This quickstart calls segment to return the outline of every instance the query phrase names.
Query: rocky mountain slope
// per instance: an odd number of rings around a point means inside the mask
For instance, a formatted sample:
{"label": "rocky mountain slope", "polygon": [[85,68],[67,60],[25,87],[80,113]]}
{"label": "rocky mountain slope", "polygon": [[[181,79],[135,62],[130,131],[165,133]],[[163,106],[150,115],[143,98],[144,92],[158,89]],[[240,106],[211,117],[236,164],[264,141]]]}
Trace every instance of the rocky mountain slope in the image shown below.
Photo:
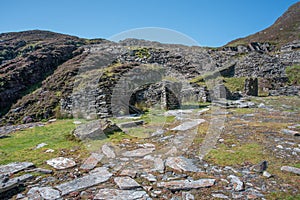
{"label": "rocky mountain slope", "polygon": [[246,44],[252,42],[269,42],[275,44],[279,47],[289,42],[300,39],[300,2],[298,2],[290,7],[281,17],[279,17],[273,25],[259,32],[244,38],[237,39],[227,44],[229,45],[242,44]]}
{"label": "rocky mountain slope", "polygon": [[4,33],[0,35],[0,62],[1,66],[0,71],[0,81],[1,87],[0,94],[0,113],[2,114],[6,112],[11,106],[14,103],[23,96],[32,92],[41,86],[41,82],[51,75],[58,67],[68,60],[75,57],[83,52],[83,49],[79,47],[92,41],[90,41],[71,36],[44,31],[24,31],[26,32],[12,33]]}

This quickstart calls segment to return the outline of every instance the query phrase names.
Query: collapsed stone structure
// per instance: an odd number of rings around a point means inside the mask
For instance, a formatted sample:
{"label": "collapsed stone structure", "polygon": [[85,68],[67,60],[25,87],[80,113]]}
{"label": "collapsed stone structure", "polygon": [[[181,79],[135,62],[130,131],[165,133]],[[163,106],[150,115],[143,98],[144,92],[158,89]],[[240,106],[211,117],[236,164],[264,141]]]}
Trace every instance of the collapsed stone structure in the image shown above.
{"label": "collapsed stone structure", "polygon": [[[297,86],[288,86],[285,68],[292,65],[299,64],[299,40],[283,46],[281,50],[274,52],[274,47],[268,43],[251,43],[247,45],[240,45],[215,49],[199,47],[189,47],[181,45],[171,45],[133,39],[129,39],[118,43],[107,41],[100,41],[96,44],[83,45],[74,57],[62,65],[58,66],[57,70],[44,81],[38,90],[23,97],[12,107],[4,117],[1,123],[17,123],[31,119],[31,121],[38,121],[45,118],[58,117],[82,117],[87,119],[104,118],[126,114],[141,113],[143,109],[137,107],[147,107],[159,104],[165,109],[179,108],[183,102],[202,102],[213,101],[217,98],[238,99],[241,94],[234,91],[229,91],[223,86],[216,84],[212,87],[208,87],[206,82],[211,79],[217,79],[221,77],[231,78],[252,77],[258,78],[258,87],[271,95],[299,95]],[[247,81],[245,94],[257,96],[256,86],[251,90]],[[192,82],[199,77],[204,77],[202,84]],[[213,95],[217,87],[222,94]]]}

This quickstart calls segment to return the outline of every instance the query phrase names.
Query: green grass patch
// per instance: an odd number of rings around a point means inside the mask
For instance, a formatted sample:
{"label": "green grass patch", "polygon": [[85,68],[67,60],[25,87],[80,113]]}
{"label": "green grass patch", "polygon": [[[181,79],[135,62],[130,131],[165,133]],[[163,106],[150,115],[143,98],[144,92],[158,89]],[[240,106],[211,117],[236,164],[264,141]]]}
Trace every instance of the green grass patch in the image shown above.
{"label": "green grass patch", "polygon": [[222,79],[224,80],[224,85],[231,91],[242,91],[240,92],[244,91],[244,85],[246,77],[233,77],[231,78],[226,78]]}
{"label": "green grass patch", "polygon": [[235,109],[231,109],[229,110],[236,114],[251,114],[256,112],[256,109],[254,108],[233,108]]}
{"label": "green grass patch", "polygon": [[131,136],[132,137],[141,138],[145,138],[149,137],[150,134],[156,131],[156,130],[157,129],[153,128],[148,127],[146,128],[142,126],[140,127],[136,127],[123,129],[127,135]]}
{"label": "green grass patch", "polygon": [[199,85],[200,86],[207,86],[214,85],[217,83],[212,83],[210,82],[214,80],[219,82],[223,82],[226,87],[232,92],[233,91],[244,91],[244,85],[246,77],[232,77],[228,78],[219,76],[214,79],[210,79],[217,75],[212,74],[214,73],[211,73],[200,76],[196,77],[190,80],[191,83],[195,83]]}
{"label": "green grass patch", "polygon": [[[26,161],[33,162],[37,166],[43,166],[46,160],[54,157],[59,156],[62,149],[66,150],[77,149],[72,153],[77,155],[75,157],[82,156],[87,156],[87,152],[83,145],[78,141],[73,138],[71,132],[75,127],[72,120],[60,120],[54,123],[50,124],[43,127],[36,127],[31,129],[27,129],[23,131],[18,131],[8,136],[10,137],[0,139],[0,164],[6,164],[12,162],[22,161]],[[34,149],[39,143],[45,143],[49,145],[39,149]],[[45,153],[45,149],[52,149],[55,151],[52,153]]]}
{"label": "green grass patch", "polygon": [[206,86],[205,80],[204,76],[200,76],[196,77],[190,80],[190,83],[195,83],[199,85],[200,86]]}
{"label": "green grass patch", "polygon": [[139,57],[140,58],[149,58],[151,56],[149,52],[149,49],[147,48],[137,48],[132,50],[135,56]]}
{"label": "green grass patch", "polygon": [[216,149],[211,150],[209,154],[205,156],[205,160],[209,161],[221,166],[227,166],[240,165],[246,162],[254,163],[258,163],[262,160],[263,160],[264,156],[262,152],[262,148],[259,144],[255,143],[251,143],[247,144],[243,144],[238,146],[233,147],[229,147],[224,144],[222,144]]}
{"label": "green grass patch", "polygon": [[286,68],[286,73],[290,83],[294,85],[300,85],[300,65],[294,65],[296,66],[291,66]]}
{"label": "green grass patch", "polygon": [[273,199],[288,200],[299,200],[300,198],[300,194],[298,194],[292,195],[291,192],[285,192],[280,191],[276,192],[273,192],[265,197],[267,198],[265,199]]}

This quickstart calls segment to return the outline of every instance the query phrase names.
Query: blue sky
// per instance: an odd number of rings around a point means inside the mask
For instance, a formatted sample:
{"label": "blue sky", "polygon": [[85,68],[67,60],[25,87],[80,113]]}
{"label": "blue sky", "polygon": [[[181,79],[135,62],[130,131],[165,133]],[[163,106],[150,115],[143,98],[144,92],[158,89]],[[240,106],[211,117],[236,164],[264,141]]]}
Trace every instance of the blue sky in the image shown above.
{"label": "blue sky", "polygon": [[[77,36],[87,38],[110,38],[112,36],[128,30],[146,27],[160,27],[167,31],[162,33],[158,32],[154,38],[163,42],[186,43],[182,38],[164,40],[168,37],[168,30],[174,30],[184,34],[183,36],[187,39],[191,38],[202,46],[221,46],[234,39],[246,36],[261,30],[269,26],[293,4],[298,0],[186,0],[146,0],[72,0],[28,0],[24,1],[20,0],[7,0],[1,2],[0,23],[0,32],[10,32],[36,29],[53,31]],[[147,37],[144,39],[154,39],[143,33],[140,38]],[[134,33],[130,32],[129,36],[136,36]]]}

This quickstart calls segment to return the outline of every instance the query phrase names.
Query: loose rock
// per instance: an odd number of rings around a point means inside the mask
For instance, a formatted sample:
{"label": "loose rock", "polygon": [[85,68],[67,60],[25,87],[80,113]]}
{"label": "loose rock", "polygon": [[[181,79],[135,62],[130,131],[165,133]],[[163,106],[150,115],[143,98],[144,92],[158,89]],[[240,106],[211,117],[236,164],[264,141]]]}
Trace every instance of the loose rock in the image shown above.
{"label": "loose rock", "polygon": [[0,194],[4,192],[8,191],[16,187],[17,187],[22,184],[26,181],[34,177],[30,174],[26,174],[24,175],[10,179],[3,181],[5,182],[0,183]]}
{"label": "loose rock", "polygon": [[134,189],[140,187],[140,185],[133,179],[129,177],[116,177],[115,176],[114,181],[118,186],[120,189],[127,190]]}
{"label": "loose rock", "polygon": [[40,188],[36,187],[33,187],[28,191],[27,196],[31,199],[37,199],[54,200],[60,198],[60,193],[59,191],[54,189],[50,187],[44,187]]}
{"label": "loose rock", "polygon": [[153,152],[156,149],[152,148],[141,148],[139,149],[134,150],[130,151],[127,151],[122,154],[123,156],[128,157],[142,157]]}
{"label": "loose rock", "polygon": [[181,172],[183,171],[198,172],[201,170],[199,169],[193,164],[192,160],[182,157],[170,157],[168,158],[167,159],[165,165],[173,169],[177,170]]}
{"label": "loose rock", "polygon": [[243,191],[245,189],[245,185],[244,184],[237,176],[231,175],[227,177],[230,179],[231,179],[231,184],[232,182],[235,191]]}
{"label": "loose rock", "polygon": [[185,122],[178,126],[170,130],[177,131],[185,131],[193,128],[206,121],[203,119],[195,119],[197,120],[193,120]]}
{"label": "loose rock", "polygon": [[30,162],[13,162],[15,163],[11,163],[6,165],[1,165],[0,168],[0,174],[13,174],[28,168],[34,166],[34,164]]}
{"label": "loose rock", "polygon": [[124,128],[130,128],[142,125],[144,124],[144,121],[142,120],[137,120],[139,121],[127,122],[126,122],[118,124],[119,127]]}
{"label": "loose rock", "polygon": [[82,169],[86,170],[90,170],[94,168],[95,168],[98,163],[99,162],[100,162],[103,157],[103,155],[102,154],[92,153],[85,161],[80,167]]}
{"label": "loose rock", "polygon": [[181,180],[166,182],[161,182],[157,183],[157,187],[170,189],[171,190],[183,190],[196,189],[206,187],[210,187],[214,185],[215,183],[215,179],[200,179],[195,181],[185,180]]}
{"label": "loose rock", "polygon": [[194,200],[195,199],[194,195],[189,192],[182,192],[182,200]]}
{"label": "loose rock", "polygon": [[295,131],[287,129],[282,129],[281,132],[288,135],[295,136],[300,136],[300,133],[297,131]]}
{"label": "loose rock", "polygon": [[46,161],[47,164],[55,168],[56,169],[60,170],[70,168],[75,166],[76,165],[75,161],[72,160],[72,159],[61,157],[57,157],[59,158],[54,158]]}
{"label": "loose rock", "polygon": [[212,194],[212,195],[214,198],[225,199],[229,199],[229,197],[223,194],[219,193],[214,193],[216,194]]}
{"label": "loose rock", "polygon": [[93,198],[96,200],[108,200],[106,199],[115,200],[138,200],[136,199],[143,200],[147,200],[149,197],[145,191],[126,190],[108,189],[100,189],[96,196]]}
{"label": "loose rock", "polygon": [[281,171],[291,172],[292,173],[300,175],[300,169],[295,167],[287,166],[282,166],[281,169]]}
{"label": "loose rock", "polygon": [[105,156],[109,158],[115,158],[116,156],[112,148],[110,147],[106,144],[102,146],[102,151]]}
{"label": "loose rock", "polygon": [[75,191],[79,191],[83,189],[91,187],[107,181],[107,180],[113,175],[103,168],[100,169],[102,170],[99,170],[96,172],[89,175],[84,176],[80,178],[75,179],[69,182],[68,182],[55,186],[60,192],[61,190],[62,195],[65,195]]}

